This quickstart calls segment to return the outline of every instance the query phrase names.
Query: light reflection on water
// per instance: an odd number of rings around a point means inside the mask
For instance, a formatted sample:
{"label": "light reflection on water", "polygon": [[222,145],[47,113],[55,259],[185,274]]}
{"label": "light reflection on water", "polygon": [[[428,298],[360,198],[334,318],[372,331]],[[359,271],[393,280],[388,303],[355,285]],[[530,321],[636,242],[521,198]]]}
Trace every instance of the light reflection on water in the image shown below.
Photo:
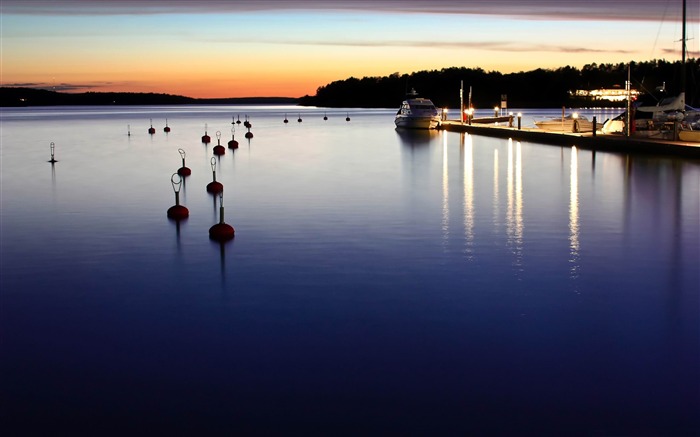
{"label": "light reflection on water", "polygon": [[[77,422],[99,430],[119,411],[123,420],[111,432],[128,433],[139,423],[152,430],[165,423],[186,430],[290,433],[314,429],[329,433],[350,422],[358,432],[430,429],[442,434],[505,434],[535,432],[577,434],[692,434],[698,427],[700,350],[699,346],[700,166],[697,162],[645,156],[628,156],[446,132],[396,131],[392,125],[394,110],[327,110],[320,107],[222,107],[56,108],[2,109],[2,254],[2,378],[7,404],[0,419],[11,426],[45,420],[64,430]],[[240,148],[215,159],[217,180],[224,185],[225,218],[236,230],[236,239],[224,245],[208,240],[208,229],[219,220],[217,198],[204,190],[213,177],[210,161],[217,130],[226,142],[233,126]],[[176,202],[169,177],[181,166],[181,147],[193,172],[181,185],[180,202],[191,210],[186,222],[168,221],[165,211]],[[244,139],[245,129],[231,122],[250,115],[254,139]],[[206,124],[214,142],[206,146],[200,142]],[[48,164],[50,142],[55,142],[57,164]],[[157,134],[146,134],[151,118]],[[161,130],[167,117],[171,133]]]}

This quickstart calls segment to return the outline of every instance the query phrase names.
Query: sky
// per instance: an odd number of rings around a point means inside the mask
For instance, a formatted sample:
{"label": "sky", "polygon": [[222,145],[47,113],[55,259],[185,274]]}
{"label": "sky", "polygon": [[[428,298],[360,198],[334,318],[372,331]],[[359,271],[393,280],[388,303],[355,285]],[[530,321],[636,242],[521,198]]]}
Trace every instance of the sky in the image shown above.
{"label": "sky", "polygon": [[[317,88],[337,80],[402,74],[453,67],[479,68],[506,73],[567,66],[580,68],[587,64],[640,62],[654,59],[681,60],[681,0],[342,0],[0,0],[0,85],[43,88],[69,92],[110,91],[167,93],[199,98],[269,96],[296,97],[315,94]],[[690,59],[700,57],[700,0],[687,0],[687,48]]]}

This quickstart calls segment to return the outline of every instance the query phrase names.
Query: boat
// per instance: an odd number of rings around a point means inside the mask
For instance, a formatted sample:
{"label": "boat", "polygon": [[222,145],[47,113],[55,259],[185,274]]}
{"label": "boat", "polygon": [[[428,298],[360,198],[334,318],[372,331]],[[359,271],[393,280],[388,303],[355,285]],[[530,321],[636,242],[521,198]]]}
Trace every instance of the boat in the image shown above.
{"label": "boat", "polygon": [[411,89],[402,103],[395,117],[395,124],[397,128],[426,129],[434,129],[439,126],[441,118],[438,110],[430,99],[419,97],[415,89]]}
{"label": "boat", "polygon": [[[682,21],[682,29],[681,50],[682,54],[681,69],[681,91],[677,96],[665,97],[660,100],[654,105],[645,105],[638,102],[632,103],[632,98],[628,93],[628,110],[616,117],[605,122],[601,131],[605,134],[623,134],[636,137],[655,139],[692,141],[700,141],[696,139],[689,140],[686,138],[697,138],[695,131],[700,130],[700,110],[686,104],[685,97],[686,82],[685,78],[686,38],[686,1],[682,0],[682,7],[683,14]],[[666,93],[665,86],[658,87],[656,91]],[[628,92],[629,94],[630,74],[628,66]],[[629,131],[626,127],[629,122]]]}
{"label": "boat", "polygon": [[681,141],[692,142],[696,142],[700,143],[700,130],[682,130],[677,134],[679,134],[679,138]]}
{"label": "boat", "polygon": [[575,133],[588,132],[593,132],[593,123],[584,116],[579,115],[576,113],[566,115],[560,117],[538,120],[533,121],[537,128],[550,132],[571,132]]}

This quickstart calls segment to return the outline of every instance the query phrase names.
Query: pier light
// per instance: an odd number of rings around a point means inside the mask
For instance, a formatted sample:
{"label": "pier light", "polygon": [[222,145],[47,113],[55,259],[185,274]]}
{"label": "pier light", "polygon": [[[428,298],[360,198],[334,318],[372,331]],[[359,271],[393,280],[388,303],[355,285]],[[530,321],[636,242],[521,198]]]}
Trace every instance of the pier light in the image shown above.
{"label": "pier light", "polygon": [[578,118],[578,114],[579,113],[575,112],[572,114],[572,118],[576,119]]}
{"label": "pier light", "polygon": [[494,117],[497,117],[498,116],[499,108],[500,107],[496,106],[494,108]]}

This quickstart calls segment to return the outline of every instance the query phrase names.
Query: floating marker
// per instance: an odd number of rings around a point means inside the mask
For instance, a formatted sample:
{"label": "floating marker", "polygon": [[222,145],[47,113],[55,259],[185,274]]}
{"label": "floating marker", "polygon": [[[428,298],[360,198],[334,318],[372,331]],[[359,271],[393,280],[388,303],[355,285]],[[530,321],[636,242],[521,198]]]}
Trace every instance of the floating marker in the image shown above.
{"label": "floating marker", "polygon": [[219,193],[220,207],[220,218],[219,223],[212,226],[209,230],[209,234],[210,238],[219,241],[225,241],[233,239],[235,235],[235,229],[230,225],[225,223],[224,220],[223,191]]}
{"label": "floating marker", "polygon": [[184,150],[180,148],[178,151],[182,158],[182,167],[177,171],[178,175],[183,176],[187,176],[191,175],[191,169],[185,166],[185,156],[186,154]]}
{"label": "floating marker", "polygon": [[212,171],[213,175],[213,181],[207,184],[206,188],[207,192],[212,193],[219,193],[223,191],[223,185],[216,181],[216,158],[212,157],[210,162],[211,162]]}
{"label": "floating marker", "polygon": [[127,125],[127,135],[129,136],[131,135],[130,130],[130,125]]}
{"label": "floating marker", "polygon": [[245,135],[245,138],[249,139],[253,138],[253,134],[254,133],[250,132],[250,128],[249,128]]}
{"label": "floating marker", "polygon": [[243,124],[244,124],[245,127],[249,129],[252,127],[252,124],[249,122],[248,117],[246,114],[246,119]]}
{"label": "floating marker", "polygon": [[148,133],[151,134],[155,134],[155,128],[153,128],[152,121],[152,119],[150,119],[150,125],[151,123],[149,130],[148,128]]}
{"label": "floating marker", "polygon": [[349,122],[350,121],[349,112],[346,116],[346,121]]}
{"label": "floating marker", "polygon": [[299,113],[298,120],[297,120],[300,124],[302,121],[302,119]]}
{"label": "floating marker", "polygon": [[232,127],[232,137],[231,141],[228,142],[228,147],[231,149],[237,149],[239,145],[238,141],[236,141],[234,137],[235,131],[235,127]]}
{"label": "floating marker", "polygon": [[55,158],[54,151],[55,153],[55,144],[56,143],[52,142],[50,144],[50,150],[51,158],[48,162],[52,163],[58,162]]}
{"label": "floating marker", "polygon": [[328,116],[327,118],[326,113],[324,113],[323,121],[324,120],[328,120]]}
{"label": "floating marker", "polygon": [[187,218],[189,215],[189,210],[184,206],[179,204],[179,194],[182,183],[182,178],[175,172],[171,177],[171,181],[175,195],[175,205],[169,208],[167,212],[167,216],[172,219],[178,220]]}
{"label": "floating marker", "polygon": [[168,133],[171,130],[169,126],[168,127],[167,119],[166,117],[166,124],[164,128],[164,132]]}
{"label": "floating marker", "polygon": [[285,113],[284,123],[288,123],[287,114]]}
{"label": "floating marker", "polygon": [[237,115],[237,119],[236,124],[241,124],[240,118],[238,113]]}
{"label": "floating marker", "polygon": [[206,144],[210,143],[211,139],[209,135],[207,133],[207,126],[205,123],[205,133],[202,137],[201,139],[204,144]]}
{"label": "floating marker", "polygon": [[225,153],[225,148],[220,144],[221,132],[217,130],[216,134],[217,140],[217,144],[213,149],[213,153],[218,156],[226,154]]}

